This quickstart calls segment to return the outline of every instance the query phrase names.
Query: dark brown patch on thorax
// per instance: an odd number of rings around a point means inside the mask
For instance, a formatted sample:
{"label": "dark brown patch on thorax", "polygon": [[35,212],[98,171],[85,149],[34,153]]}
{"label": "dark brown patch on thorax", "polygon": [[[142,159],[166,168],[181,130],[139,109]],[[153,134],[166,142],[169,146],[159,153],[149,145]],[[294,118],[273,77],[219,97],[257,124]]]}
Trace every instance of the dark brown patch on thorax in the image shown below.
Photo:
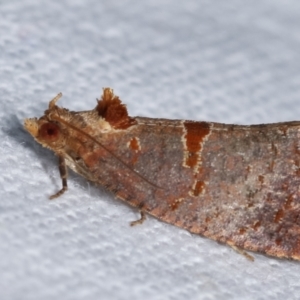
{"label": "dark brown patch on thorax", "polygon": [[118,129],[125,129],[135,124],[136,123],[135,119],[128,116],[127,108],[121,101],[118,96],[115,96],[112,89],[108,88],[103,88],[103,94],[101,100],[98,100],[98,104],[96,108],[98,112],[99,116],[105,119],[113,128]]}

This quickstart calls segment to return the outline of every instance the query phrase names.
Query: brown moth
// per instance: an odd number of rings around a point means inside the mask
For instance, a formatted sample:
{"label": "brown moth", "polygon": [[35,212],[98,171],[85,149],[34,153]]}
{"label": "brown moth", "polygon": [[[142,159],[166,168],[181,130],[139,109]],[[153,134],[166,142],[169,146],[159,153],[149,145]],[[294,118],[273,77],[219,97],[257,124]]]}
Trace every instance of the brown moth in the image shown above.
{"label": "brown moth", "polygon": [[59,166],[63,188],[50,199],[60,196],[67,188],[67,166],[84,177],[105,187],[119,198],[138,208],[142,213],[141,222],[144,218],[144,213],[148,213],[166,222],[231,246],[235,248],[259,252],[282,258],[300,259],[300,122],[290,122],[273,124],[245,126],[180,120],[157,119],[140,117],[130,117],[125,106],[110,88],[104,88],[102,97],[92,111],[74,112],[57,106],[56,102],[61,97],[61,93],[49,103],[49,107],[41,118],[25,119],[25,128],[40,144],[54,151],[59,158]]}

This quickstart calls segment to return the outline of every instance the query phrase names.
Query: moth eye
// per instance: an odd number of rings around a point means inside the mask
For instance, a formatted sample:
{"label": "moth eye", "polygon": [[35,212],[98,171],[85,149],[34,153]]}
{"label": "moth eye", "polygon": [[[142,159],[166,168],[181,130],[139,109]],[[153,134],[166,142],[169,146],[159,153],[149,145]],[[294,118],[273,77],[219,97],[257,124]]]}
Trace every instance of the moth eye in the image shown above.
{"label": "moth eye", "polygon": [[49,141],[52,142],[57,140],[59,136],[60,130],[59,126],[53,123],[45,123],[40,127],[39,132],[39,137],[41,138]]}

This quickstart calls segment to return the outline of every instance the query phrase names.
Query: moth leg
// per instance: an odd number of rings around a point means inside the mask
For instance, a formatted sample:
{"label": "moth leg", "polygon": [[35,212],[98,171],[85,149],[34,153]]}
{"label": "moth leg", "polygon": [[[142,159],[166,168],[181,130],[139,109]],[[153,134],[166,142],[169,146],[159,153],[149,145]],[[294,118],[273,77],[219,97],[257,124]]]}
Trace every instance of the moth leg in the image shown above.
{"label": "moth leg", "polygon": [[68,189],[67,182],[67,178],[68,174],[67,172],[67,168],[64,157],[63,156],[59,156],[59,168],[60,176],[62,180],[62,189],[58,191],[58,192],[48,198],[52,199],[51,200],[60,196]]}
{"label": "moth leg", "polygon": [[146,219],[146,215],[144,211],[140,211],[140,219],[130,222],[130,226],[134,226],[140,224],[142,224]]}
{"label": "moth leg", "polygon": [[242,255],[248,259],[248,260],[253,261],[254,261],[254,257],[251,255],[246,251],[234,245],[231,245],[229,244],[231,248],[237,252],[238,253]]}

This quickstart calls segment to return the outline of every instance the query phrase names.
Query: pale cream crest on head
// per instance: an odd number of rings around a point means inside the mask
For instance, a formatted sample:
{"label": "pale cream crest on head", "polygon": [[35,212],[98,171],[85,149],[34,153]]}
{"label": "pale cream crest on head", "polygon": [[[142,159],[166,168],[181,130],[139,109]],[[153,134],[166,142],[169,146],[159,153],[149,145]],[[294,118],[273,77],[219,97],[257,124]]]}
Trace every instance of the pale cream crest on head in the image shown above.
{"label": "pale cream crest on head", "polygon": [[24,126],[27,131],[34,137],[36,137],[38,134],[39,127],[37,122],[37,118],[28,118],[24,120]]}

